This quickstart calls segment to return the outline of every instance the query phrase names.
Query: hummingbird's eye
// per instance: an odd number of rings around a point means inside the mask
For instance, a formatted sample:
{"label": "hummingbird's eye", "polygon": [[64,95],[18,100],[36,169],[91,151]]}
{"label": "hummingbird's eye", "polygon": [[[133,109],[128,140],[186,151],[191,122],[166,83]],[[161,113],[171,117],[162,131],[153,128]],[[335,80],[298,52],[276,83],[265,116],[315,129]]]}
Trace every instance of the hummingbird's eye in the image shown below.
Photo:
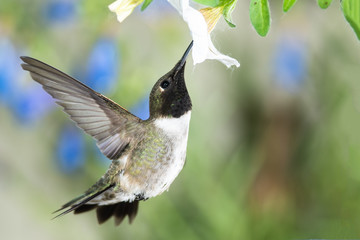
{"label": "hummingbird's eye", "polygon": [[168,80],[164,80],[160,85],[160,87],[163,89],[167,89],[165,88],[169,87],[170,83]]}

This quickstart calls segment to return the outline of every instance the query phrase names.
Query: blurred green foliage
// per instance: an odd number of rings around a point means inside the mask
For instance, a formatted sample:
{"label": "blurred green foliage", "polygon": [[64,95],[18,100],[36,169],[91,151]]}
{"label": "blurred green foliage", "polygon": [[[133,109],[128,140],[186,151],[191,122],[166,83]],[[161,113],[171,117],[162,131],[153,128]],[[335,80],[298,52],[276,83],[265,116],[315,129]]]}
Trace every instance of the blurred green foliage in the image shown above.
{"label": "blurred green foliage", "polygon": [[[332,239],[359,238],[360,192],[360,102],[359,63],[360,49],[351,29],[344,27],[343,17],[337,8],[330,8],[324,13],[312,2],[298,1],[295,9],[287,15],[274,11],[272,31],[266,39],[255,35],[248,17],[248,8],[242,7],[233,17],[237,29],[215,32],[216,44],[223,51],[238,59],[242,65],[239,69],[228,70],[221,63],[209,61],[193,67],[190,60],[187,65],[186,75],[187,83],[194,106],[189,136],[187,160],[185,167],[168,192],[140,204],[139,213],[132,226],[125,222],[116,228],[111,220],[98,227],[94,212],[75,216],[70,215],[51,221],[51,212],[67,201],[83,192],[103,174],[107,166],[97,160],[98,156],[93,150],[93,140],[84,136],[87,152],[84,167],[71,174],[64,174],[57,166],[54,152],[61,129],[69,120],[59,107],[31,125],[21,125],[11,113],[11,108],[0,105],[0,233],[1,239],[244,239]],[[188,29],[176,12],[166,5],[157,5],[155,0],[141,15],[136,12],[120,25],[106,7],[111,1],[76,1],[76,12],[70,21],[51,22],[44,15],[44,8],[50,1],[3,0],[0,6],[0,38],[10,40],[21,54],[38,58],[72,75],[85,68],[93,45],[97,39],[106,36],[116,40],[122,61],[117,86],[107,95],[126,108],[131,108],[148,93],[156,80],[176,63],[190,40]],[[302,82],[298,84],[295,91],[290,91],[277,82],[273,70],[273,56],[281,39],[288,36],[305,45],[307,73]],[[29,87],[36,84],[19,67],[21,87]],[[273,6],[281,10],[281,1]],[[218,27],[228,29],[224,21]]]}
{"label": "blurred green foliage", "polygon": [[341,2],[341,5],[344,16],[350,25],[353,29],[359,40],[360,40],[360,2],[355,0],[345,0]]}

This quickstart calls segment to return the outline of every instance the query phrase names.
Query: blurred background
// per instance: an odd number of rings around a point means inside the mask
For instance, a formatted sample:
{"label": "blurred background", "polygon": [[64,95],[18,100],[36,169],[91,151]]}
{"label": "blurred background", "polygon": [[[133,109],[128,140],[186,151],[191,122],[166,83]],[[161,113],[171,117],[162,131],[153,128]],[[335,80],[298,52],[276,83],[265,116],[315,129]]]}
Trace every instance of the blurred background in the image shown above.
{"label": "blurred background", "polygon": [[228,69],[217,61],[207,61],[194,67],[190,59],[187,64],[186,78],[193,105],[186,165],[168,192],[140,204],[139,214],[131,226],[126,220],[116,228],[112,219],[99,227],[94,212],[73,216],[72,214],[53,220],[51,213],[66,202],[82,193],[105,172],[110,162],[101,155],[92,139],[81,132],[42,89],[21,69],[19,56],[26,55],[37,58],[73,76],[122,105],[145,120],[148,116],[148,95],[155,81],[174,66],[191,40],[187,26],[175,10],[165,0],[156,0],[142,13],[137,9],[121,24],[116,21],[116,16],[106,8],[112,1],[42,0],[1,0],[0,9],[0,239],[7,239],[211,239],[271,239],[360,238],[360,66],[360,44],[342,15],[338,1],[334,1],[327,11],[320,9],[314,1],[299,1],[288,14],[282,13],[282,1],[271,1],[272,25],[267,38],[259,37],[251,26],[248,13],[248,1],[239,1],[233,14],[237,27],[231,30],[222,19],[213,34],[213,41],[219,50],[239,60],[241,68]]}

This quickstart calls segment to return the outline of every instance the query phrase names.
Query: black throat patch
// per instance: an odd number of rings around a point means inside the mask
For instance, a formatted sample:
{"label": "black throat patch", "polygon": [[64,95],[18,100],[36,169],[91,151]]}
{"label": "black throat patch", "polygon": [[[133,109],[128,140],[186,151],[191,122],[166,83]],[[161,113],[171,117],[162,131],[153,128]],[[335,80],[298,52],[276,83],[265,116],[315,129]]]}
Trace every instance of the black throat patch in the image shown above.
{"label": "black throat patch", "polygon": [[173,76],[172,81],[173,82],[172,89],[163,93],[163,98],[164,102],[163,102],[161,110],[161,114],[167,116],[171,115],[173,117],[178,118],[180,117],[192,109],[192,105],[190,97],[185,83],[184,74],[184,69],[181,69],[178,73]]}

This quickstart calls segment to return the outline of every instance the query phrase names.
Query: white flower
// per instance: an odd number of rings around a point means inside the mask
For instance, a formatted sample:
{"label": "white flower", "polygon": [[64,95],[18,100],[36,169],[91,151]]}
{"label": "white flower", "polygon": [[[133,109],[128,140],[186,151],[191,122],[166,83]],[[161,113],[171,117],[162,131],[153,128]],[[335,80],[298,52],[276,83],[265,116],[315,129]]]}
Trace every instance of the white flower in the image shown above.
{"label": "white flower", "polygon": [[194,42],[192,53],[194,64],[200,63],[208,59],[213,59],[218,60],[224,64],[228,67],[234,65],[237,67],[241,66],[237,60],[230,57],[222,54],[216,49],[211,40],[210,35],[208,31],[208,26],[203,15],[197,10],[193,8],[189,5],[189,0],[168,0],[171,5],[178,10],[178,11],[188,25]]}
{"label": "white flower", "polygon": [[121,22],[127,17],[131,14],[135,7],[136,7],[144,1],[145,0],[118,0],[109,5],[109,7],[110,11],[114,12],[117,14],[117,18],[119,22]]}
{"label": "white flower", "polygon": [[[235,59],[221,53],[216,49],[211,40],[210,33],[214,27],[221,15],[222,8],[204,9],[201,12],[193,8],[189,4],[189,0],[167,0],[175,8],[176,8],[184,20],[188,24],[194,43],[192,53],[194,65],[202,62],[208,59],[213,59],[218,60],[228,67],[235,65],[236,67],[240,66],[239,62]],[[145,0],[118,0],[109,5],[110,11],[116,12],[118,21],[121,22],[132,13],[133,9]]]}

